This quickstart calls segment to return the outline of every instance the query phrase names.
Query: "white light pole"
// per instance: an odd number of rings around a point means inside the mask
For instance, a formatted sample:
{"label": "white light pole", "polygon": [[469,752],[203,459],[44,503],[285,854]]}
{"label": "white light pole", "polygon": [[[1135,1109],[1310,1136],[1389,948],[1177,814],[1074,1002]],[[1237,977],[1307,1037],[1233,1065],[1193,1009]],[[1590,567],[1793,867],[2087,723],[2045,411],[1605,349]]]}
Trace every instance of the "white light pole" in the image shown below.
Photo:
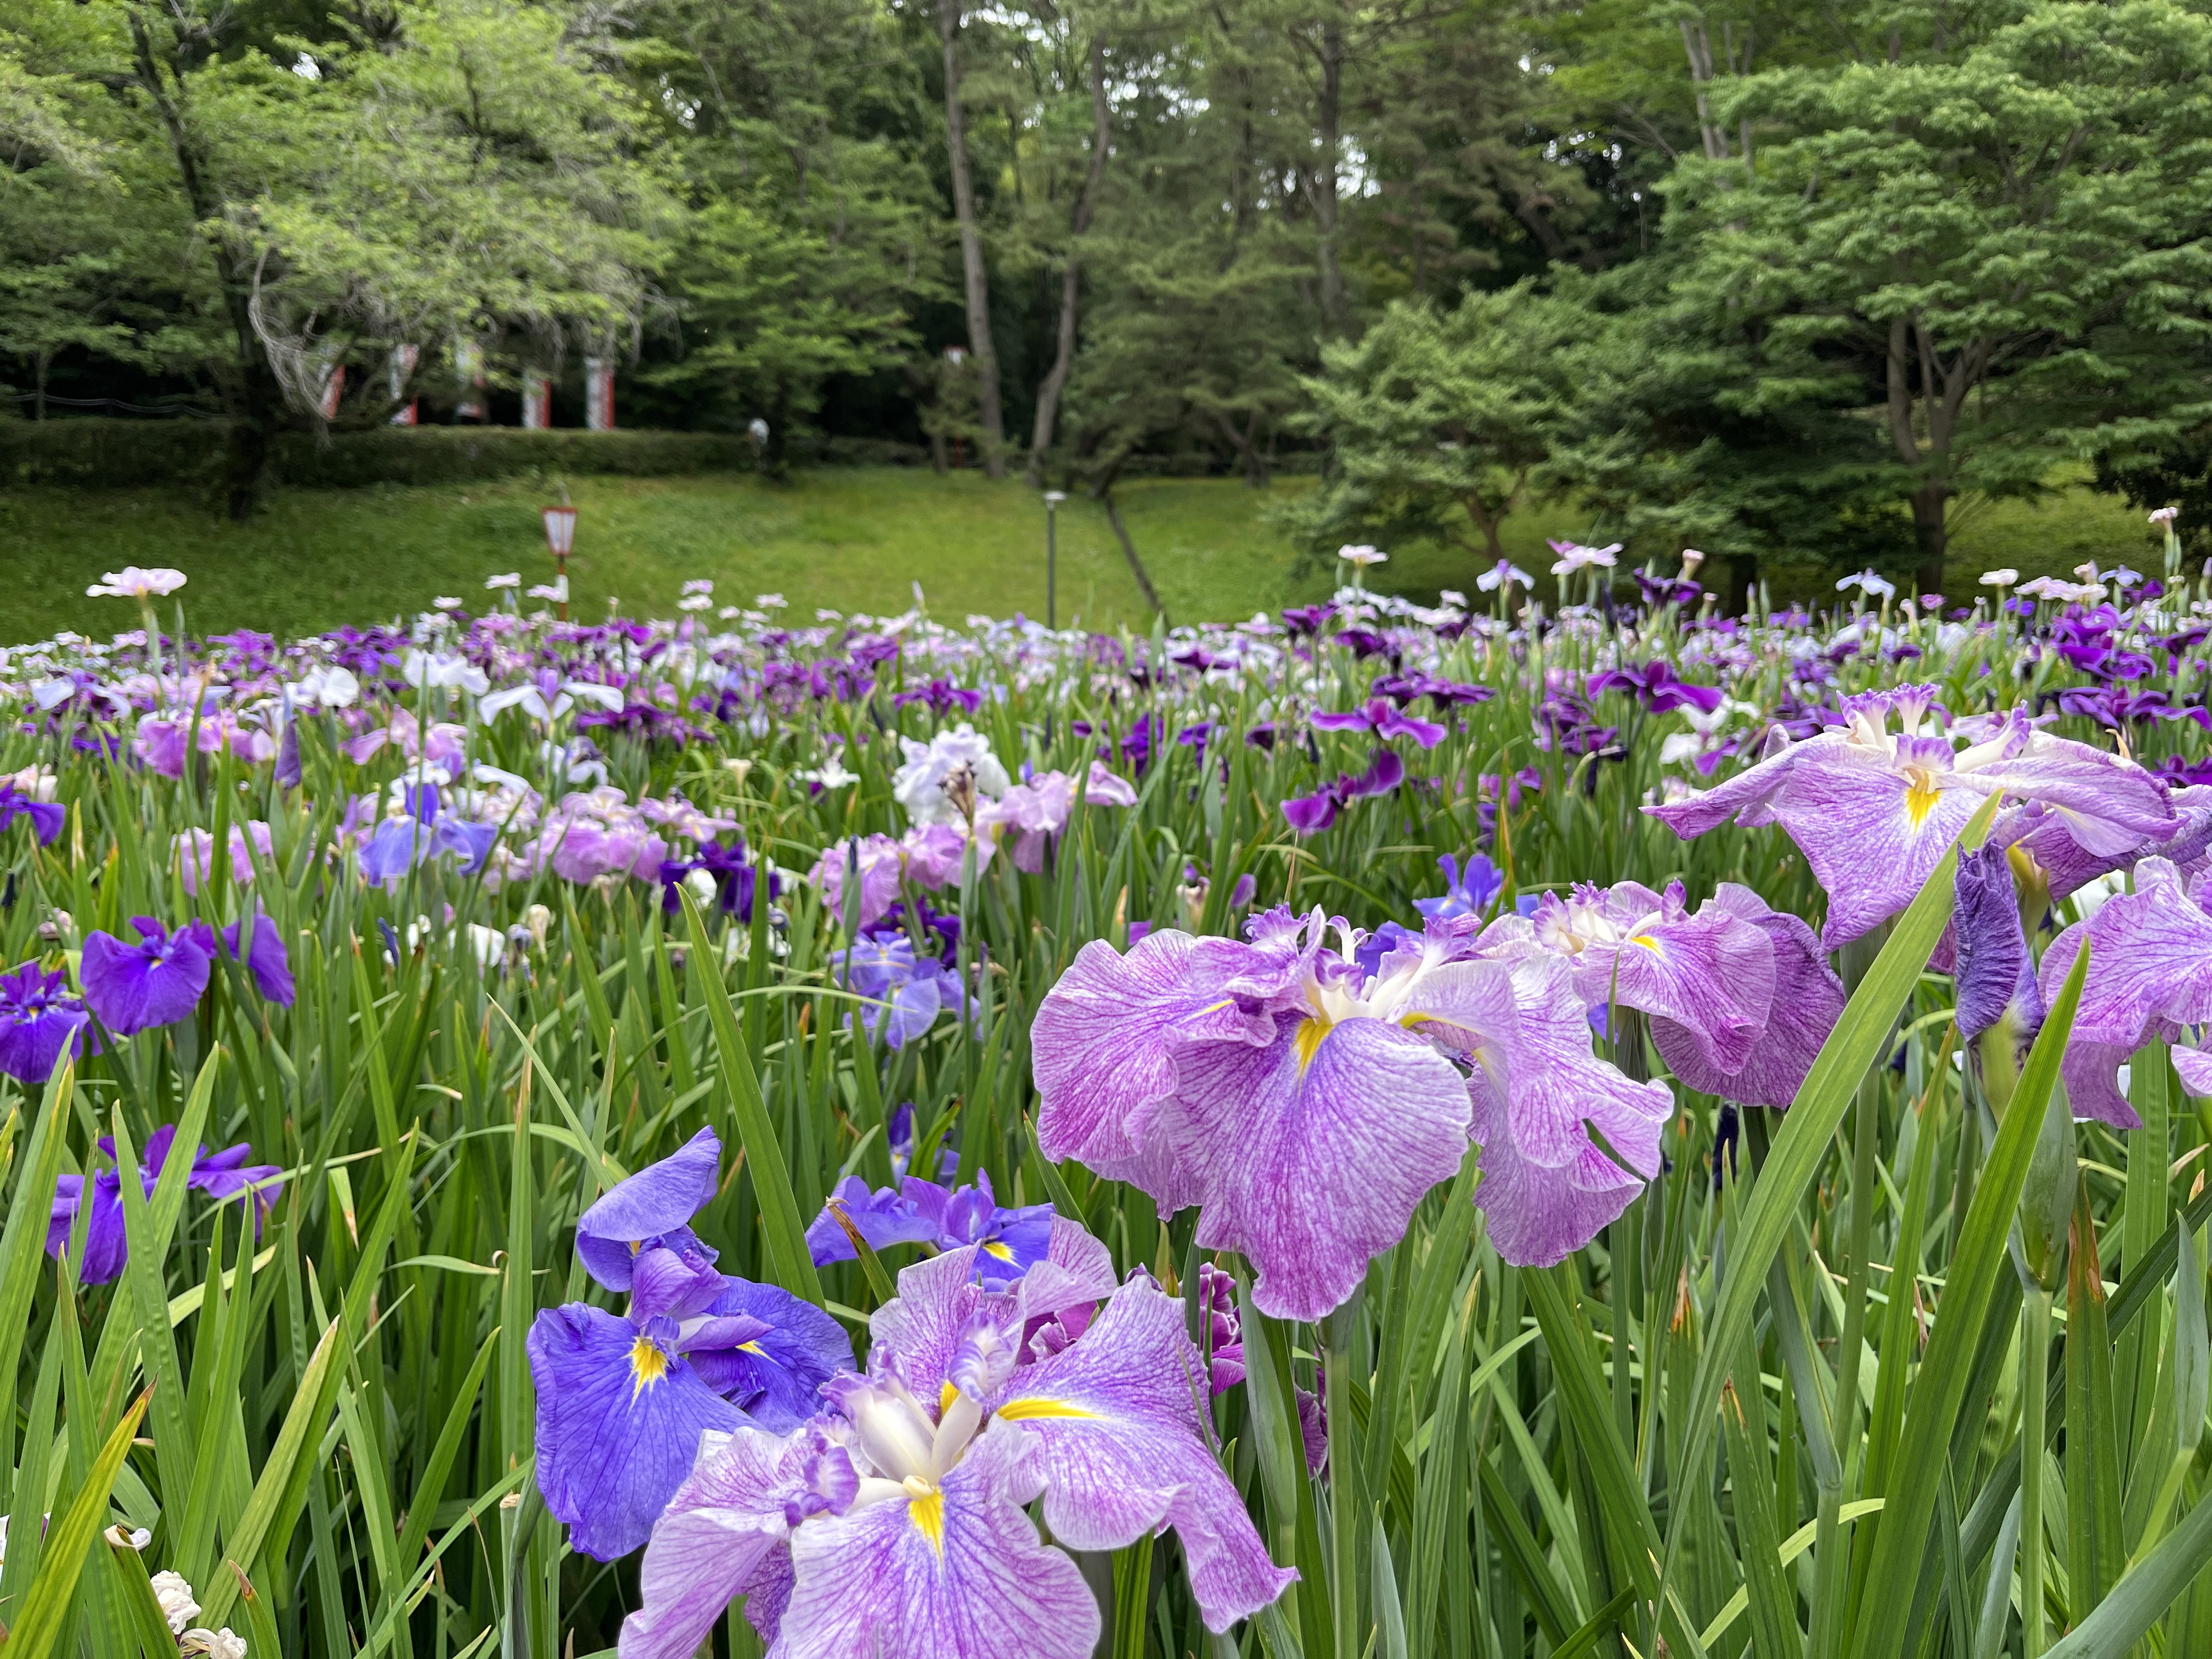
{"label": "white light pole", "polygon": [[1047,554],[1048,628],[1056,631],[1056,508],[1067,498],[1064,491],[1046,490],[1042,497],[1047,511]]}

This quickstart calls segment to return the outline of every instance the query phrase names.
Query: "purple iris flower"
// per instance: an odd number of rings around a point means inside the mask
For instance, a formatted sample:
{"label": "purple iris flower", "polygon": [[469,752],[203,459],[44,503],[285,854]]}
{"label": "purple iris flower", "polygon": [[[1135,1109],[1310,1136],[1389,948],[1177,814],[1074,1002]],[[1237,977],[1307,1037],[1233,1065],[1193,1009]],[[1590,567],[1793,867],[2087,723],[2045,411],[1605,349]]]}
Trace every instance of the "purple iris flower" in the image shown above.
{"label": "purple iris flower", "polygon": [[848,951],[832,953],[831,969],[866,1000],[859,1015],[870,1042],[880,1036],[895,1050],[929,1032],[942,1012],[968,1011],[972,1018],[975,1004],[966,994],[957,971],[938,956],[917,954],[911,939],[903,935],[881,932],[862,935]]}
{"label": "purple iris flower", "polygon": [[82,1054],[82,1032],[89,1019],[80,1000],[66,993],[67,975],[64,970],[46,971],[33,960],[0,977],[0,1073],[33,1087],[46,1084],[65,1052],[74,1058]]}
{"label": "purple iris flower", "polygon": [[857,1253],[832,1208],[841,1209],[871,1249],[880,1251],[897,1243],[917,1243],[940,1252],[973,1245],[985,1287],[1004,1290],[1045,1256],[1050,1240],[1054,1210],[1049,1203],[1009,1209],[997,1206],[988,1171],[978,1170],[975,1185],[951,1188],[908,1175],[896,1191],[888,1188],[872,1193],[857,1176],[843,1179],[805,1235],[816,1266],[856,1259]]}
{"label": "purple iris flower", "polygon": [[369,885],[385,888],[395,887],[409,872],[437,855],[450,855],[459,860],[459,873],[466,878],[481,872],[501,833],[497,825],[474,823],[441,811],[435,787],[426,786],[406,791],[407,813],[380,821],[356,855],[360,873]]}
{"label": "purple iris flower", "polygon": [[[265,911],[258,908],[251,921],[227,925],[221,933],[224,954],[231,959],[243,961],[261,998],[285,1007],[293,1006],[295,998],[295,982],[289,964],[289,955],[277,927]],[[240,936],[242,929],[250,925],[252,931],[241,956]]]}
{"label": "purple iris flower", "polygon": [[1587,695],[1593,700],[1608,691],[1620,691],[1638,699],[1649,711],[1659,714],[1692,706],[1708,714],[1719,708],[1725,696],[1720,688],[1696,685],[1681,681],[1667,661],[1655,659],[1644,665],[1616,668],[1591,675],[1586,684]]}
{"label": "purple iris flower", "polygon": [[[84,1255],[76,1279],[83,1285],[106,1284],[118,1278],[127,1259],[128,1245],[122,1205],[120,1170],[112,1168],[94,1173]],[[221,1202],[252,1192],[256,1231],[276,1197],[269,1188],[283,1173],[280,1166],[246,1164],[252,1148],[242,1143],[210,1155],[204,1146],[198,1147],[185,1184]],[[86,1177],[65,1173],[58,1178],[56,1195],[52,1206],[46,1249],[50,1258],[60,1259],[85,1194]],[[137,1173],[144,1195],[150,1197],[174,1146],[175,1127],[164,1124],[149,1134]],[[112,1137],[102,1137],[96,1146],[112,1164],[116,1156]]]}
{"label": "purple iris flower", "polygon": [[715,1194],[720,1142],[705,1129],[676,1153],[612,1188],[577,1219],[576,1249],[586,1269],[601,1285],[630,1293],[624,1316],[579,1302],[539,1313],[526,1343],[538,1399],[538,1480],[550,1512],[569,1527],[574,1547],[601,1561],[636,1549],[691,1466],[702,1435],[757,1425],[783,1432],[811,1413],[821,1383],[851,1365],[851,1346],[830,1316],[781,1290],[722,1274],[714,1268],[716,1253],[696,1238],[689,1220]]}
{"label": "purple iris flower", "polygon": [[[2037,730],[2023,709],[1960,726],[1977,740],[1960,750],[1950,737],[1922,730],[1936,688],[1910,685],[1848,698],[1841,723],[1801,744],[1789,744],[1729,781],[1684,801],[1644,809],[1688,840],[1733,818],[1747,827],[1778,822],[1802,851],[1831,901],[1822,945],[1831,950],[1869,933],[1908,904],[1986,795],[1999,794],[2034,801],[2064,817],[2069,836],[2087,853],[2103,857],[2136,849],[2150,836],[2170,834],[2176,815],[2157,781],[2133,762]],[[1902,730],[1887,730],[1893,714]]]}
{"label": "purple iris flower", "polygon": [[1954,918],[1956,1024],[1992,1106],[2001,1113],[2008,1101],[2028,1048],[2039,1030],[2046,1012],[2024,930],[2010,860],[2004,847],[1992,843],[1962,854],[1957,869]]}
{"label": "purple iris flower", "polygon": [[1468,856],[1463,872],[1458,859],[1449,853],[1441,855],[1437,861],[1448,881],[1443,896],[1414,900],[1415,908],[1425,916],[1440,919],[1485,915],[1504,887],[1504,876],[1486,855],[1476,852]]}
{"label": "purple iris flower", "polygon": [[1368,768],[1360,775],[1344,774],[1310,796],[1289,799],[1281,803],[1282,811],[1293,830],[1301,835],[1315,834],[1332,827],[1340,813],[1355,799],[1389,793],[1405,781],[1405,762],[1392,750],[1374,750]]}
{"label": "purple iris flower", "polygon": [[1328,731],[1368,731],[1384,739],[1402,737],[1413,740],[1425,749],[1433,749],[1448,734],[1446,726],[1408,716],[1385,697],[1376,697],[1350,711],[1315,713],[1309,717],[1310,724],[1316,729]]}
{"label": "purple iris flower", "polygon": [[40,802],[30,794],[19,789],[11,779],[0,779],[0,831],[4,831],[18,817],[28,818],[35,841],[41,846],[49,845],[58,836],[66,822],[66,808],[58,804]]}
{"label": "purple iris flower", "polygon": [[2054,999],[2085,939],[2091,948],[2091,959],[2061,1071],[2075,1112],[2126,1129],[2142,1126],[2118,1085],[2118,1068],[2154,1035],[2174,1044],[2170,1051],[2181,1080],[2192,1094],[2212,1094],[2212,1054],[2178,1042],[2185,1029],[2212,1023],[2212,918],[2205,906],[2212,893],[2202,874],[2190,884],[2168,860],[2148,857],[2136,866],[2136,892],[2112,896],[2085,921],[2066,928],[2044,952],[2039,987],[2045,1006]]}
{"label": "purple iris flower", "polygon": [[2046,889],[2049,902],[2056,904],[2099,877],[2132,868],[2145,856],[2162,856],[2188,876],[2203,866],[2212,854],[2212,787],[2185,783],[2177,787],[2170,778],[2161,778],[2174,818],[2132,846],[2101,855],[2087,851],[2070,831],[2069,816],[2033,802],[2002,811],[1992,826],[1989,844],[2005,848],[2026,876]]}
{"label": "purple iris flower", "polygon": [[[735,1596],[773,1650],[802,1659],[863,1654],[936,1655],[959,1659],[1088,1659],[1101,1631],[1097,1603],[1066,1551],[1104,1552],[1174,1527],[1205,1624],[1218,1633],[1274,1601],[1296,1576],[1273,1565],[1218,1455],[1193,1382],[1204,1362],[1185,1334],[1183,1305],[1141,1276],[1116,1288],[1105,1248],[1064,1217],[1054,1223],[1048,1261],[1009,1291],[981,1288],[972,1249],[956,1249],[901,1273],[897,1297],[875,1312],[868,1373],[833,1381],[823,1415],[782,1437],[750,1430],[713,1438],[653,1530],[641,1571],[641,1607],[624,1620],[623,1659],[689,1659]],[[1049,1547],[1024,1510],[1039,1500]]]}
{"label": "purple iris flower", "polygon": [[980,690],[956,686],[940,678],[935,678],[921,689],[896,693],[891,700],[894,708],[902,708],[915,703],[925,703],[937,714],[945,715],[957,709],[969,715],[979,710],[983,696]]}
{"label": "purple iris flower", "polygon": [[1645,1012],[1655,1044],[1677,1079],[1693,1090],[1741,1104],[1788,1108],[1846,1003],[1844,989],[1802,920],[1774,910],[1748,888],[1725,883],[1692,915],[1679,882],[1661,893],[1626,881],[1605,889],[1578,885],[1570,897],[1543,894],[1524,917],[1503,918],[1484,938],[1496,950],[1516,941],[1562,956],[1571,964],[1577,992],[1605,1026],[1605,1011],[1615,1006]]}
{"label": "purple iris flower", "polygon": [[1376,696],[1387,697],[1402,708],[1425,697],[1440,709],[1487,702],[1497,695],[1492,688],[1477,684],[1450,681],[1418,671],[1380,676],[1371,687]]}
{"label": "purple iris flower", "polygon": [[[663,885],[663,910],[672,915],[681,908],[676,885],[694,871],[705,871],[714,883],[716,907],[725,915],[734,916],[740,923],[750,926],[760,875],[759,867],[748,860],[746,846],[742,836],[735,836],[727,848],[717,839],[702,844],[693,860],[662,861],[658,876]],[[771,901],[781,896],[781,878],[772,870],[767,875],[768,894]]]}
{"label": "purple iris flower", "polygon": [[1323,943],[1331,925],[1280,908],[1252,921],[1249,943],[1156,930],[1123,957],[1102,942],[1088,944],[1043,1001],[1031,1033],[1042,1152],[1145,1189],[1164,1215],[1199,1204],[1198,1248],[1240,1250],[1256,1269],[1255,1304],[1276,1317],[1318,1320],[1356,1290],[1372,1256],[1395,1244],[1427,1190],[1455,1173],[1472,1139],[1483,1148],[1478,1196],[1501,1253],[1516,1264],[1551,1264],[1581,1246],[1626,1206],[1660,1165],[1659,1134],[1673,1108],[1664,1085],[1634,1084],[1593,1054],[1586,1009],[1565,960],[1506,941],[1514,958],[1487,953],[1472,920],[1431,921],[1423,935],[1403,935],[1371,972]]}
{"label": "purple iris flower", "polygon": [[206,921],[194,921],[172,933],[155,918],[141,916],[131,919],[141,942],[132,946],[102,930],[86,936],[80,971],[86,1004],[107,1031],[121,1037],[189,1017],[207,987],[216,938]]}

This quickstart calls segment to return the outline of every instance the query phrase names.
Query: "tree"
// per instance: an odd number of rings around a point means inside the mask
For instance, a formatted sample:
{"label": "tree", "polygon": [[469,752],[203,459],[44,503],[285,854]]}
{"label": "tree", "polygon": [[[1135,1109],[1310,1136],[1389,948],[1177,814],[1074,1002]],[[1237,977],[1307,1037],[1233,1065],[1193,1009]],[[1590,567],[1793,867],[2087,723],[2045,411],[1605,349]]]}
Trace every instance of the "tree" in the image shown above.
{"label": "tree", "polygon": [[[1680,289],[1720,333],[1753,343],[1759,398],[1771,404],[1833,399],[1838,379],[1870,385],[1914,526],[1921,587],[1941,587],[1951,515],[1973,496],[2031,495],[2045,489],[2054,465],[2097,446],[2100,432],[2148,410],[2183,422],[2212,412],[2203,389],[2175,372],[2207,328],[2201,301],[2211,278],[2212,20],[2170,0],[2102,4],[2036,0],[1965,40],[1936,33],[1832,71],[1790,68],[1737,80],[1717,104],[1723,122],[1760,121],[1789,134],[1762,145],[1753,172],[1735,164],[1685,160],[1670,185],[1685,230],[1698,245]],[[1887,9],[1856,20],[1871,31]]]}
{"label": "tree", "polygon": [[1569,367],[1570,349],[1590,326],[1589,313],[1570,299],[1543,294],[1525,280],[1501,291],[1468,295],[1449,311],[1430,305],[1395,305],[1357,343],[1324,349],[1324,374],[1305,383],[1315,404],[1310,424],[1329,441],[1334,469],[1326,484],[1282,514],[1311,548],[1360,538],[1436,538],[1482,555],[1486,565],[1505,557],[1499,533],[1506,516],[1552,484],[1547,466],[1571,422],[1577,393]]}
{"label": "tree", "polygon": [[967,138],[960,45],[965,0],[936,0],[942,44],[947,157],[960,244],[970,356],[975,381],[987,472],[994,480],[1004,477],[1005,437],[998,356],[991,330],[989,288]]}

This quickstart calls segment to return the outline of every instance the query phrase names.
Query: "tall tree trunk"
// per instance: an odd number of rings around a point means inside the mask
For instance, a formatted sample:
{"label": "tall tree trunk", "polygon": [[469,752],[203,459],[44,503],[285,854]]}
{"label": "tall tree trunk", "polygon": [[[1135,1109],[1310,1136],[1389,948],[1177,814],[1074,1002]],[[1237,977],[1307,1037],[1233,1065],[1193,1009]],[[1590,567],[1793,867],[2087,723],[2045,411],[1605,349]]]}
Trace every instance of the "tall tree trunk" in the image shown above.
{"label": "tall tree trunk", "polygon": [[1073,217],[1071,241],[1064,266],[1054,360],[1038,392],[1027,475],[1032,488],[1042,484],[1045,454],[1052,443],[1058,404],[1070,376],[1075,344],[1079,283],[1079,257],[1077,245],[1092,221],[1109,149],[1111,111],[1106,87],[1103,36],[1093,38],[1089,56],[1089,75],[1093,118],[1093,142],[1088,168]]}
{"label": "tall tree trunk", "polygon": [[1948,483],[1940,479],[1932,479],[1912,495],[1911,502],[1919,561],[1915,577],[1921,594],[1943,592],[1948,549],[1947,510],[1950,491]]}
{"label": "tall tree trunk", "polygon": [[[237,344],[236,385],[228,391],[231,419],[226,450],[224,486],[227,512],[234,521],[248,518],[257,500],[274,436],[285,419],[283,392],[252,319],[254,274],[219,232],[210,238],[210,247],[227,317]],[[139,81],[161,115],[195,218],[203,224],[220,224],[223,216],[222,202],[208,177],[181,105],[183,88],[180,73],[173,89],[163,76],[143,15],[134,7],[129,14]]]}
{"label": "tall tree trunk", "polygon": [[[1950,487],[1941,469],[1942,455],[1925,453],[1913,423],[1913,390],[1911,380],[1917,327],[1905,317],[1892,319],[1887,352],[1887,412],[1893,447],[1899,459],[1922,475],[1911,499],[1919,561],[1915,577],[1923,593],[1942,591],[1947,550],[1947,510]],[[1923,343],[1918,358],[1923,378],[1933,384],[1932,355]],[[1931,415],[1941,410],[1929,390]]]}
{"label": "tall tree trunk", "polygon": [[1341,146],[1342,81],[1346,47],[1341,23],[1332,16],[1322,27],[1319,55],[1321,81],[1316,114],[1320,156],[1310,202],[1316,218],[1319,271],[1319,304],[1325,331],[1334,336],[1345,332],[1346,291],[1339,250],[1339,153]]}
{"label": "tall tree trunk", "polygon": [[47,418],[47,387],[52,353],[52,349],[42,349],[35,354],[35,420],[42,422]]}
{"label": "tall tree trunk", "polygon": [[970,353],[977,376],[980,419],[987,474],[994,480],[1005,477],[1005,439],[999,368],[991,331],[987,271],[978,224],[962,102],[958,44],[964,0],[939,0],[938,13],[942,40],[949,164],[963,259]]}

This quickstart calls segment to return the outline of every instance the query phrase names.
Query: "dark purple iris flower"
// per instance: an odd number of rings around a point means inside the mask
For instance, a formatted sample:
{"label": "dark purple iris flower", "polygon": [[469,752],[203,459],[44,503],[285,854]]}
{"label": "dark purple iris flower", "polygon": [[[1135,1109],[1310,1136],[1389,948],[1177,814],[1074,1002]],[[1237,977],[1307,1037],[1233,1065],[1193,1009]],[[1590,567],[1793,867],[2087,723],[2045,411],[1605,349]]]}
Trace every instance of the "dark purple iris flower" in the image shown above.
{"label": "dark purple iris flower", "polygon": [[1695,685],[1681,681],[1668,663],[1655,659],[1647,664],[1613,669],[1589,676],[1586,688],[1589,697],[1595,699],[1608,691],[1620,691],[1638,699],[1650,712],[1662,713],[1692,706],[1708,714],[1721,706],[1725,695],[1719,688]]}
{"label": "dark purple iris flower", "polygon": [[[289,955],[278,927],[266,912],[258,908],[250,923],[230,923],[221,932],[224,954],[233,960],[242,960],[261,998],[287,1008],[294,1006],[295,996],[295,981],[289,965]],[[241,954],[240,933],[249,925],[252,930]]]}
{"label": "dark purple iris flower", "polygon": [[1336,610],[1334,605],[1326,604],[1314,606],[1286,608],[1281,614],[1282,623],[1289,634],[1294,637],[1304,635],[1316,635]]}
{"label": "dark purple iris flower", "polygon": [[[736,835],[727,848],[716,839],[702,845],[691,860],[663,860],[658,874],[663,888],[663,910],[672,915],[680,908],[678,887],[694,871],[706,871],[714,882],[716,907],[726,915],[734,916],[741,924],[750,926],[761,874],[759,866],[748,860],[746,845],[741,835]],[[772,902],[781,895],[781,878],[771,870],[767,876],[768,897]]]}
{"label": "dark purple iris flower", "polygon": [[[77,1277],[79,1284],[108,1284],[119,1275],[128,1255],[119,1170],[112,1168],[94,1173],[83,1259]],[[251,1146],[242,1143],[213,1154],[199,1146],[185,1183],[221,1203],[252,1192],[258,1237],[259,1224],[276,1200],[270,1188],[283,1176],[282,1166],[247,1164]],[[66,1174],[58,1177],[45,1249],[51,1258],[60,1259],[81,1206],[85,1203],[85,1176]],[[144,1194],[149,1198],[173,1148],[175,1127],[164,1124],[149,1135],[137,1172]],[[116,1156],[112,1137],[102,1137],[96,1145],[112,1164]]]}
{"label": "dark purple iris flower", "polygon": [[46,1083],[64,1052],[74,1057],[82,1054],[82,1034],[89,1019],[80,1000],[67,993],[64,970],[43,971],[35,959],[0,977],[0,1072],[33,1087]]}
{"label": "dark purple iris flower", "polygon": [[1394,655],[1387,638],[1371,630],[1348,629],[1338,632],[1333,637],[1334,642],[1353,652],[1361,659],[1374,656]]}
{"label": "dark purple iris flower", "polygon": [[1440,896],[1414,900],[1415,907],[1425,916],[1437,919],[1486,915],[1504,886],[1504,877],[1489,859],[1480,852],[1468,854],[1463,872],[1456,857],[1449,854],[1439,856],[1438,862],[1447,878],[1446,891]]}
{"label": "dark purple iris flower", "polygon": [[983,694],[978,690],[957,686],[940,678],[933,678],[924,688],[896,693],[891,700],[894,708],[901,708],[917,703],[926,704],[935,714],[945,715],[957,709],[971,715],[980,708]]}
{"label": "dark purple iris flower", "polygon": [[1119,750],[1121,758],[1137,775],[1143,775],[1156,750],[1166,741],[1165,722],[1159,715],[1147,715],[1141,718],[1120,741]]}
{"label": "dark purple iris flower", "polygon": [[1376,696],[1387,697],[1402,708],[1425,696],[1439,710],[1488,702],[1497,695],[1492,688],[1480,684],[1448,680],[1418,670],[1378,677],[1371,688]]}
{"label": "dark purple iris flower", "polygon": [[141,942],[134,945],[100,930],[85,938],[81,974],[86,1005],[108,1031],[119,1036],[173,1023],[191,1014],[206,988],[216,943],[213,931],[205,921],[194,921],[172,933],[156,919],[143,916],[131,919]]}
{"label": "dark purple iris flower", "polygon": [[1364,730],[1386,739],[1401,737],[1411,738],[1425,749],[1433,749],[1448,733],[1443,726],[1407,716],[1384,697],[1376,697],[1350,711],[1317,711],[1310,717],[1310,724],[1322,731]]}
{"label": "dark purple iris flower", "polygon": [[1634,577],[1645,605],[1655,610],[1669,605],[1688,606],[1695,605],[1704,592],[1699,584],[1686,578],[1653,578],[1638,571]]}
{"label": "dark purple iris flower", "polygon": [[985,1291],[1004,1291],[1048,1254],[1054,1212],[1050,1204],[1008,1208],[997,1206],[988,1173],[979,1170],[975,1185],[951,1188],[909,1175],[896,1188],[871,1191],[858,1176],[843,1179],[806,1233],[811,1255],[817,1266],[857,1259],[857,1252],[835,1212],[840,1209],[872,1251],[902,1243],[921,1244],[934,1253],[978,1244],[976,1261]]}
{"label": "dark purple iris flower", "polygon": [[18,817],[28,818],[35,839],[40,846],[49,845],[58,836],[66,821],[66,809],[60,805],[37,801],[31,795],[17,788],[12,780],[0,779],[0,830],[4,830]]}
{"label": "dark purple iris flower", "polygon": [[1316,834],[1333,826],[1340,812],[1355,799],[1389,793],[1404,781],[1405,767],[1402,759],[1390,750],[1375,750],[1368,768],[1360,775],[1344,774],[1310,796],[1285,799],[1280,805],[1292,830],[1301,835]]}

